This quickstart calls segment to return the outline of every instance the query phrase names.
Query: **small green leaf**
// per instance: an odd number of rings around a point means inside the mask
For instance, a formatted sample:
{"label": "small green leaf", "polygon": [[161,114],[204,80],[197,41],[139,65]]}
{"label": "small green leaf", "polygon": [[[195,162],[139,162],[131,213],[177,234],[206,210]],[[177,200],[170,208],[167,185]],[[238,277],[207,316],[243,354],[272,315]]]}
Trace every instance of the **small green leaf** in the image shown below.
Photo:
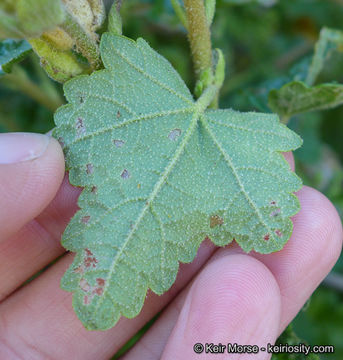
{"label": "small green leaf", "polygon": [[219,49],[215,49],[215,50],[217,57],[217,61],[214,72],[214,80],[216,84],[217,84],[219,88],[221,87],[225,79],[225,59],[223,54],[221,50]]}
{"label": "small green leaf", "polygon": [[305,83],[310,86],[314,84],[316,79],[322,70],[326,61],[334,50],[343,51],[343,31],[335,30],[327,28],[323,28],[320,33],[320,37],[315,47],[315,51],[310,68],[309,69]]}
{"label": "small green leaf", "polygon": [[186,29],[188,29],[188,21],[186,16],[184,7],[181,4],[179,0],[171,0],[171,4],[174,10],[176,15],[182,24],[185,28]]}
{"label": "small green leaf", "polygon": [[205,0],[205,8],[208,25],[209,26],[211,26],[215,14],[216,4],[216,0]]}
{"label": "small green leaf", "polygon": [[0,75],[11,72],[12,65],[20,61],[26,57],[32,50],[30,45],[27,41],[23,40],[17,40],[8,39],[0,42]]}
{"label": "small green leaf", "polygon": [[121,315],[131,318],[140,313],[148,288],[159,295],[168,290],[175,280],[180,262],[192,262],[201,243],[207,235],[216,245],[223,246],[235,239],[245,251],[255,250],[264,254],[280,250],[291,236],[293,226],[290,219],[299,209],[299,203],[293,193],[301,187],[301,181],[292,171],[280,152],[297,149],[303,141],[279,121],[276,115],[253,113],[241,113],[231,110],[207,110],[218,89],[213,85],[208,87],[196,102],[175,70],[142,39],[134,41],[107,33],[103,35],[100,48],[105,69],[88,76],[81,76],[65,83],[65,93],[69,104],[60,108],[55,115],[56,128],[53,134],[63,145],[71,183],[84,188],[78,202],[80,208],[64,232],[62,242],[66,248],[76,253],[75,260],[62,279],[62,288],[74,292],[73,305],[77,315],[88,329],[107,329],[115,325]]}
{"label": "small green leaf", "polygon": [[287,119],[294,115],[310,111],[327,109],[337,107],[343,103],[343,85],[337,84],[323,84],[312,87],[307,86],[305,83],[298,81],[294,81],[285,85],[278,90],[273,90],[269,93],[268,104],[272,111],[276,112],[283,118]]}
{"label": "small green leaf", "polygon": [[116,35],[121,35],[122,33],[122,20],[119,11],[117,7],[117,3],[116,1],[113,3],[108,16],[108,31]]}

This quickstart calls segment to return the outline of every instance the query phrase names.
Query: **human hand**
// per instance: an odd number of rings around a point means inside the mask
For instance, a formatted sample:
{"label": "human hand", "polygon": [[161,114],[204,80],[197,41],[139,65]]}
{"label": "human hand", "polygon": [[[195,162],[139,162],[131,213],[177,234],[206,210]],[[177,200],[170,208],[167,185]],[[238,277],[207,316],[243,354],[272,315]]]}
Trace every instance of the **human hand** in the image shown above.
{"label": "human hand", "polygon": [[[158,312],[163,310],[159,318],[144,336],[123,359],[197,359],[210,358],[214,355],[196,355],[193,350],[194,343],[223,343],[254,344],[262,346],[273,342],[297,313],[337,260],[342,247],[342,229],[340,219],[334,207],[322,194],[306,186],[297,194],[301,203],[301,211],[293,218],[294,226],[293,235],[283,250],[273,254],[263,255],[254,253],[244,254],[235,243],[223,248],[217,248],[207,240],[201,245],[196,258],[191,264],[181,264],[176,282],[168,292],[161,297],[149,292],[141,313],[134,319],[122,318],[115,327],[107,331],[86,331],[72,309],[71,294],[59,289],[60,279],[72,260],[72,254],[66,254],[60,243],[60,236],[71,217],[77,209],[76,203],[80,190],[70,186],[64,174],[64,160],[62,151],[57,141],[44,135],[14,134],[0,134],[0,359],[8,360],[17,359],[109,359],[151,318]],[[58,257],[61,257],[36,279],[21,287],[25,281]],[[267,353],[253,355],[256,360],[269,358]],[[217,359],[235,358],[231,355],[225,354],[213,357]],[[287,159],[293,167],[293,157],[286,153]]]}

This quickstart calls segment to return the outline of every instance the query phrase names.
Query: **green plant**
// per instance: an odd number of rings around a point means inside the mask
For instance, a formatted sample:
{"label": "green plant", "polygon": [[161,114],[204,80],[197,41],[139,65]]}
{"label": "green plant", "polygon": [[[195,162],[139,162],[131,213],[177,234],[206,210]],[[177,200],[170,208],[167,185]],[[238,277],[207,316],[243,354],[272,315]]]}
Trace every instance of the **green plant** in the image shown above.
{"label": "green plant", "polygon": [[[78,203],[81,208],[66,230],[63,243],[69,249],[78,253],[62,283],[64,288],[74,292],[74,306],[79,317],[88,329],[105,329],[113,326],[120,314],[133,317],[140,311],[148,286],[159,294],[167,290],[175,279],[179,261],[188,262],[192,260],[201,241],[208,235],[217,245],[224,245],[235,239],[246,252],[254,249],[263,253],[280,250],[291,235],[292,225],[289,218],[297,212],[299,205],[292,193],[302,185],[278,152],[296,150],[301,144],[300,138],[278,122],[276,116],[256,113],[244,114],[228,110],[217,110],[220,91],[224,80],[224,58],[220,50],[212,51],[210,32],[215,6],[214,1],[190,0],[184,2],[184,7],[176,1],[172,2],[175,10],[188,32],[196,79],[194,93],[195,101],[179,76],[165,59],[160,56],[141,39],[134,42],[122,36],[118,2],[113,5],[107,18],[103,1],[41,1],[37,2],[19,1],[14,5],[9,0],[1,5],[1,36],[27,39],[50,78],[65,83],[65,95],[69,103],[57,111],[55,117],[57,127],[53,133],[64,148],[71,181],[74,185],[85,187]],[[316,109],[340,105],[340,85],[323,85],[311,87],[327,55],[326,44],[333,44],[339,48],[340,36],[338,32],[324,30],[306,79],[307,86],[297,80],[269,94],[269,105],[286,123],[293,114]],[[29,48],[26,42],[3,42],[2,70],[19,81],[21,71],[12,64],[27,54]],[[311,102],[303,100],[293,109],[288,105],[300,97],[299,93]]]}

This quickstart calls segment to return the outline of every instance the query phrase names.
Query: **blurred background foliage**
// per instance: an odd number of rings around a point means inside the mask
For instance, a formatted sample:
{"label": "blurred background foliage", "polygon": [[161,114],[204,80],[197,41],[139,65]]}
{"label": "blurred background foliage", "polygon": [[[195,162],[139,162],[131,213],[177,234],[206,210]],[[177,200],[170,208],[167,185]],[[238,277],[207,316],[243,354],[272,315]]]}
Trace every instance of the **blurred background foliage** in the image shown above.
{"label": "blurred background foliage", "polygon": [[[323,26],[343,31],[343,0],[217,0],[217,9],[212,30],[213,45],[222,49],[226,60],[226,80],[221,93],[220,106],[243,111],[271,111],[268,106],[268,94],[270,90],[279,88],[292,78],[302,79],[302,74],[307,71],[313,54],[315,44]],[[321,191],[333,202],[341,216],[343,216],[343,105],[330,110],[310,112],[290,118],[289,126],[302,136],[304,143],[303,147],[295,153],[298,174],[304,179],[304,183]],[[0,132],[19,131],[46,132],[53,128],[53,110],[64,102],[62,86],[50,80],[41,68],[37,57],[33,53],[22,62],[13,66],[12,73],[0,77]],[[157,50],[169,60],[192,90],[195,82],[185,30],[176,17],[169,0],[124,0],[122,5],[123,33],[130,38],[144,37]],[[311,344],[333,344],[336,349],[335,354],[320,356],[324,359],[343,359],[343,256],[334,267],[334,282],[330,277],[317,289],[309,302],[299,314],[293,323],[296,333]],[[330,82],[343,83],[343,49],[338,48],[330,56],[316,83]]]}

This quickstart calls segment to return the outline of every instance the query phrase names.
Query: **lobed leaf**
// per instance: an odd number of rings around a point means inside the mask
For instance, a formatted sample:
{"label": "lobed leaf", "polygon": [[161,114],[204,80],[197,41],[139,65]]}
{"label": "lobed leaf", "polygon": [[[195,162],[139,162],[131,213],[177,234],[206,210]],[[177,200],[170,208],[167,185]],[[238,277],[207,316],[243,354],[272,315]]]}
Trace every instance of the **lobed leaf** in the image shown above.
{"label": "lobed leaf", "polygon": [[280,250],[292,234],[291,216],[299,210],[299,203],[293,193],[301,187],[301,181],[290,169],[280,152],[295,150],[301,145],[301,139],[279,121],[276,115],[253,113],[241,113],[231,110],[207,110],[204,95],[196,102],[175,70],[141,38],[135,42],[124,37],[104,33],[101,43],[101,53],[105,69],[88,76],[80,76],[65,83],[65,93],[69,104],[59,109],[55,116],[56,128],[53,134],[63,145],[71,183],[84,188],[78,202],[80,208],[66,229],[62,240],[63,246],[76,253],[74,261],[62,279],[62,288],[74,292],[73,303],[77,315],[88,329],[107,329],[115,325],[121,315],[132,318],[141,311],[148,287],[158,295],[168,290],[175,280],[180,262],[191,262],[205,237],[210,237],[215,244],[223,246],[235,239],[245,251],[271,252]]}

